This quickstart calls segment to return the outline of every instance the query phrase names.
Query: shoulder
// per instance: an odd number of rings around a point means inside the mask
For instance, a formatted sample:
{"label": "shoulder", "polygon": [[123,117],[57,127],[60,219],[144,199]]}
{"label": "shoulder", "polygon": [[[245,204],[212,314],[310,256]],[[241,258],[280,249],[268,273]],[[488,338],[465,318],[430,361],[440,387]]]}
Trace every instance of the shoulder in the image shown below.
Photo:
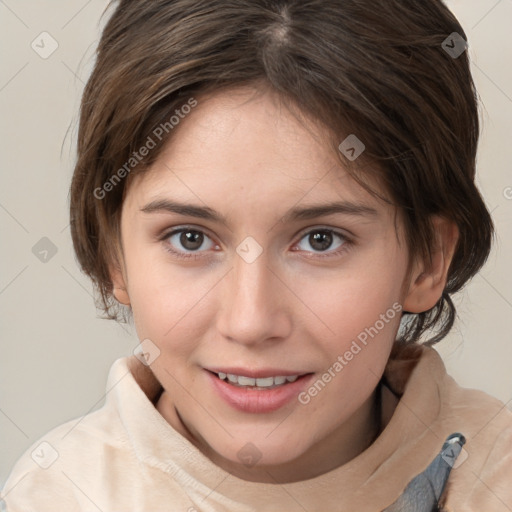
{"label": "shoulder", "polygon": [[114,408],[104,406],[99,410],[63,424],[53,429],[36,441],[26,450],[13,467],[0,496],[6,504],[8,512],[17,512],[33,510],[36,505],[38,512],[55,511],[56,497],[58,496],[59,509],[71,512],[84,509],[78,504],[86,497],[80,495],[80,481],[88,480],[92,481],[97,474],[107,470],[107,466],[112,464],[121,456],[127,462],[128,442],[120,425],[120,421]]}
{"label": "shoulder", "polygon": [[482,391],[458,386],[452,378],[447,376],[446,391],[443,404],[444,409],[443,420],[445,424],[457,425],[457,430],[464,433],[466,441],[460,462],[452,470],[445,494],[446,500],[444,507],[445,512],[467,512],[479,510],[487,510],[495,512],[509,512],[512,508],[512,435],[512,413],[503,402]]}
{"label": "shoulder", "polygon": [[512,510],[512,429],[512,413],[502,401],[480,390],[462,387],[448,373],[440,355],[434,348],[425,346],[409,346],[395,351],[386,376],[399,395],[407,389],[409,396],[422,403],[409,403],[409,409],[415,409],[426,425],[429,436],[439,443],[452,433],[458,432],[464,435],[466,442],[450,474],[441,503],[445,512],[473,512],[477,511],[508,512]]}

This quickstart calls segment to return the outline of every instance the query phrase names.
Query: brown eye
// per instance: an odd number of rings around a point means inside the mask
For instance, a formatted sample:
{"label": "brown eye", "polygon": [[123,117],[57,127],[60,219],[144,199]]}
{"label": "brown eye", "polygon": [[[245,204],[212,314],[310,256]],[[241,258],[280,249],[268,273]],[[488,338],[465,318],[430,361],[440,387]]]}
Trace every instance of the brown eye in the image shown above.
{"label": "brown eye", "polygon": [[318,232],[309,235],[308,241],[312,247],[316,250],[323,251],[327,249],[331,246],[333,240],[332,233],[326,232]]}
{"label": "brown eye", "polygon": [[188,250],[196,250],[201,247],[204,239],[204,235],[196,231],[189,230],[185,231],[182,231],[180,236],[179,241],[182,246],[183,247]]}
{"label": "brown eye", "polygon": [[[342,234],[329,229],[316,229],[310,231],[304,235],[298,245],[299,249],[308,252],[319,253],[326,252],[330,255],[337,253],[336,249],[343,248],[347,244],[349,244],[349,240]],[[333,249],[332,251],[326,251],[329,249]],[[339,241],[335,242],[337,238]]]}
{"label": "brown eye", "polygon": [[[192,255],[192,253],[201,253],[213,248],[215,245],[211,239],[206,234],[199,230],[188,228],[182,228],[173,231],[166,235],[163,239],[170,250],[175,253],[185,256]],[[209,247],[207,243],[205,248],[205,242],[210,241]]]}

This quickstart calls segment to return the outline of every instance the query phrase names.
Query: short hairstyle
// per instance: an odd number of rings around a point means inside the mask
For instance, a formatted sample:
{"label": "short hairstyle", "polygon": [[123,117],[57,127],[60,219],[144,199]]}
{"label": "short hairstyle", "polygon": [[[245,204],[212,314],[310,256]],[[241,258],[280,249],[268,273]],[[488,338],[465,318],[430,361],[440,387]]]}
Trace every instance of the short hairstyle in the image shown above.
{"label": "short hairstyle", "polygon": [[[452,328],[456,312],[451,297],[479,270],[488,257],[494,232],[491,217],[474,182],[479,131],[478,99],[466,50],[454,55],[447,50],[468,39],[458,21],[441,0],[199,0],[121,0],[108,5],[113,12],[105,26],[97,49],[95,66],[85,88],[81,102],[76,163],[70,191],[71,232],[76,255],[83,272],[92,279],[104,317],[121,320],[131,315],[115,301],[109,268],[119,266],[120,220],[123,199],[132,176],[149,168],[173,134],[171,117],[200,94],[224,90],[231,87],[258,84],[277,93],[282,102],[325,126],[333,139],[327,141],[347,171],[365,187],[381,182],[402,219],[410,257],[429,259],[435,238],[431,216],[440,215],[456,223],[459,237],[442,296],[431,310],[416,314],[404,312],[398,343],[414,343],[430,334],[425,344],[434,345]],[[351,133],[366,145],[363,154],[353,162],[337,147]],[[152,148],[134,161],[134,153],[148,143],[151,136]]]}

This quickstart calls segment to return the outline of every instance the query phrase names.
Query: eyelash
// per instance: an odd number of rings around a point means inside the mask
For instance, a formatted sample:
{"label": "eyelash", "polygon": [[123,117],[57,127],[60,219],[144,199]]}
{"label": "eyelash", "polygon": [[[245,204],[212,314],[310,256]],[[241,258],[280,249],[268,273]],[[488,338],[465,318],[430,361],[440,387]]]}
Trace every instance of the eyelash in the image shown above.
{"label": "eyelash", "polygon": [[[202,234],[211,239],[205,232],[199,229],[185,226],[165,233],[158,239],[165,244],[164,245],[165,250],[180,259],[187,260],[195,260],[204,257],[200,255],[202,251],[194,251],[189,253],[185,253],[174,250],[168,241],[170,237],[176,234],[191,231]],[[345,234],[331,228],[315,228],[308,231],[301,233],[299,242],[308,235],[319,232],[336,235],[342,239],[343,243],[336,251],[323,254],[324,253],[312,253],[316,256],[307,256],[310,257],[326,258],[337,257],[355,243]],[[298,250],[294,252],[301,252]]]}

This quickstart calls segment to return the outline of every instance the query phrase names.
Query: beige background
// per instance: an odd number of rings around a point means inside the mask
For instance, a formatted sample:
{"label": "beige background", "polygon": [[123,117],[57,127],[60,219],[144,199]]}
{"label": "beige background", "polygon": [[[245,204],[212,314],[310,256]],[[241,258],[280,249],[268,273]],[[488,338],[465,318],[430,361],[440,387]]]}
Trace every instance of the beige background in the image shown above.
{"label": "beige background", "polygon": [[[2,233],[0,287],[1,341],[0,374],[0,487],[4,482],[12,466],[25,449],[55,426],[100,407],[104,401],[107,372],[114,359],[130,353],[138,343],[132,328],[96,318],[90,283],[79,271],[74,260],[68,225],[68,191],[74,160],[74,143],[80,96],[92,65],[93,52],[99,36],[101,14],[107,3],[103,0],[60,0],[31,2],[27,0],[0,0],[0,26],[4,57],[0,72],[1,142],[0,225]],[[452,0],[447,2],[461,22],[468,36],[474,76],[483,102],[482,116],[484,127],[478,161],[480,186],[497,226],[498,241],[485,268],[456,299],[460,316],[453,333],[436,347],[443,356],[449,371],[461,385],[482,389],[509,404],[512,399],[512,271],[512,141],[512,40],[510,36],[512,0]],[[43,236],[49,238],[58,251],[44,263],[31,250]],[[30,47],[33,40],[40,45],[39,51],[49,51],[51,42],[46,36],[44,50],[39,36],[45,30],[58,42],[58,49],[45,60]]]}

